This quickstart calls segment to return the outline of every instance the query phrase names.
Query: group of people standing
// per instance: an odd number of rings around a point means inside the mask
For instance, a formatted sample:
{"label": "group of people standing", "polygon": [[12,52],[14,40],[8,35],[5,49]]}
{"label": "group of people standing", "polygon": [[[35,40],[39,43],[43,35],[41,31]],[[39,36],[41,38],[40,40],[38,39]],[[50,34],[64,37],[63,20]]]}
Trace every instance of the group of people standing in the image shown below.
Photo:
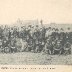
{"label": "group of people standing", "polygon": [[64,32],[63,28],[61,28],[61,32],[58,28],[46,27],[45,26],[39,27],[39,25],[31,26],[33,25],[29,25],[26,27],[27,26],[16,27],[18,26],[8,27],[7,25],[5,26],[0,26],[0,52],[5,53],[21,52],[27,51],[28,53],[28,51],[38,53],[38,52],[42,52],[50,54],[71,54],[72,37],[72,32]]}

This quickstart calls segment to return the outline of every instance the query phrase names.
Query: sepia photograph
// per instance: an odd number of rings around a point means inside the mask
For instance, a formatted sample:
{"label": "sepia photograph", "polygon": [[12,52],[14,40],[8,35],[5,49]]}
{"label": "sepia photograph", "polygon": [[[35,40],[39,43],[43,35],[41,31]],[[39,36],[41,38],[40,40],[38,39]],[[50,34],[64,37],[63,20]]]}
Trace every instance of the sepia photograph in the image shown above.
{"label": "sepia photograph", "polygon": [[[69,1],[69,0],[58,1],[56,0],[45,0],[47,1],[42,0],[36,1],[36,3],[32,0],[32,4],[30,1],[22,0],[23,1],[18,0],[18,2],[13,0],[12,2],[12,0],[8,1],[10,0],[5,1],[5,0],[2,1],[0,0],[2,8],[1,6],[0,9],[0,65],[72,65],[72,19],[70,18],[72,15],[72,13],[71,14],[70,10],[72,11],[72,6]],[[61,4],[62,2],[62,5],[59,5]],[[41,6],[39,6],[40,3]],[[20,1],[20,6],[19,4]],[[43,4],[44,1],[44,6]],[[4,2],[4,6],[3,4]],[[38,5],[36,5],[37,3]],[[71,0],[70,1],[72,2]],[[60,1],[60,4],[59,3]],[[64,4],[66,5],[63,5]],[[57,6],[59,7],[56,7]],[[61,9],[58,9],[59,8]]]}
{"label": "sepia photograph", "polygon": [[[67,72],[67,71],[71,72],[72,64],[72,0],[0,0],[0,70],[3,69],[17,69],[18,71],[18,68],[24,69],[23,67],[25,66],[27,70],[29,66],[31,71],[31,72],[36,69],[37,72],[41,70],[37,70],[36,68],[41,69],[39,68],[43,69],[41,72],[47,72],[48,70],[56,70],[53,72],[59,71],[59,67],[61,71],[62,72]],[[16,67],[15,67],[15,65],[20,67]],[[64,68],[63,66],[65,66],[65,70]],[[13,68],[11,67],[12,65],[13,67]],[[35,69],[34,67],[35,65]],[[67,69],[66,67],[67,65]],[[50,72],[52,71],[48,71]],[[39,67],[38,66],[39,64]]]}

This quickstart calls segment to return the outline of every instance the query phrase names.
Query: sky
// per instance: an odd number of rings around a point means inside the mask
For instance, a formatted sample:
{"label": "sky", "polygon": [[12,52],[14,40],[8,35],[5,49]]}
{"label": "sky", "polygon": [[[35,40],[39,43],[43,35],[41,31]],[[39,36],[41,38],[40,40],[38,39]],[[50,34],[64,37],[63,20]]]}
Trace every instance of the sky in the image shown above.
{"label": "sky", "polygon": [[17,21],[18,17],[19,18],[22,20],[33,20],[38,19],[39,20],[43,19],[44,23],[48,23],[52,22],[59,23],[72,23],[72,0],[0,0],[0,24],[11,24]]}

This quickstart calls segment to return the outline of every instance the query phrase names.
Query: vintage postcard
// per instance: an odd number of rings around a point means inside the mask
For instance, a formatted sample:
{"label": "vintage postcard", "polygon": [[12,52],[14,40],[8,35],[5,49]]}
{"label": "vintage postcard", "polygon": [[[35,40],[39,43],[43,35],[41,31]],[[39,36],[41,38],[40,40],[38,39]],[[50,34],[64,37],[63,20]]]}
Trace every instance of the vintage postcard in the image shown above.
{"label": "vintage postcard", "polygon": [[0,0],[0,72],[35,72],[33,71],[38,72],[72,72],[72,0]]}

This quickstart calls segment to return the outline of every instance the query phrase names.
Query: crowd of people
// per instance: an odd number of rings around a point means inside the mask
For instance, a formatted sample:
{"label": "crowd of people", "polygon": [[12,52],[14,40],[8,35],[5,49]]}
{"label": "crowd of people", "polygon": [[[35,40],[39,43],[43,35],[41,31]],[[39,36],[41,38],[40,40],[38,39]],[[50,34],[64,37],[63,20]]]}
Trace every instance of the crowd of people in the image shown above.
{"label": "crowd of people", "polygon": [[39,25],[31,26],[33,25],[29,25],[26,27],[27,26],[16,27],[18,26],[8,27],[7,25],[5,26],[0,26],[0,53],[12,53],[19,52],[23,52],[27,51],[28,52],[32,52],[36,53],[43,52],[45,53],[54,55],[55,54],[71,54],[72,37],[72,32],[65,32],[62,27],[60,30],[57,28],[47,27],[43,26],[39,27]]}

